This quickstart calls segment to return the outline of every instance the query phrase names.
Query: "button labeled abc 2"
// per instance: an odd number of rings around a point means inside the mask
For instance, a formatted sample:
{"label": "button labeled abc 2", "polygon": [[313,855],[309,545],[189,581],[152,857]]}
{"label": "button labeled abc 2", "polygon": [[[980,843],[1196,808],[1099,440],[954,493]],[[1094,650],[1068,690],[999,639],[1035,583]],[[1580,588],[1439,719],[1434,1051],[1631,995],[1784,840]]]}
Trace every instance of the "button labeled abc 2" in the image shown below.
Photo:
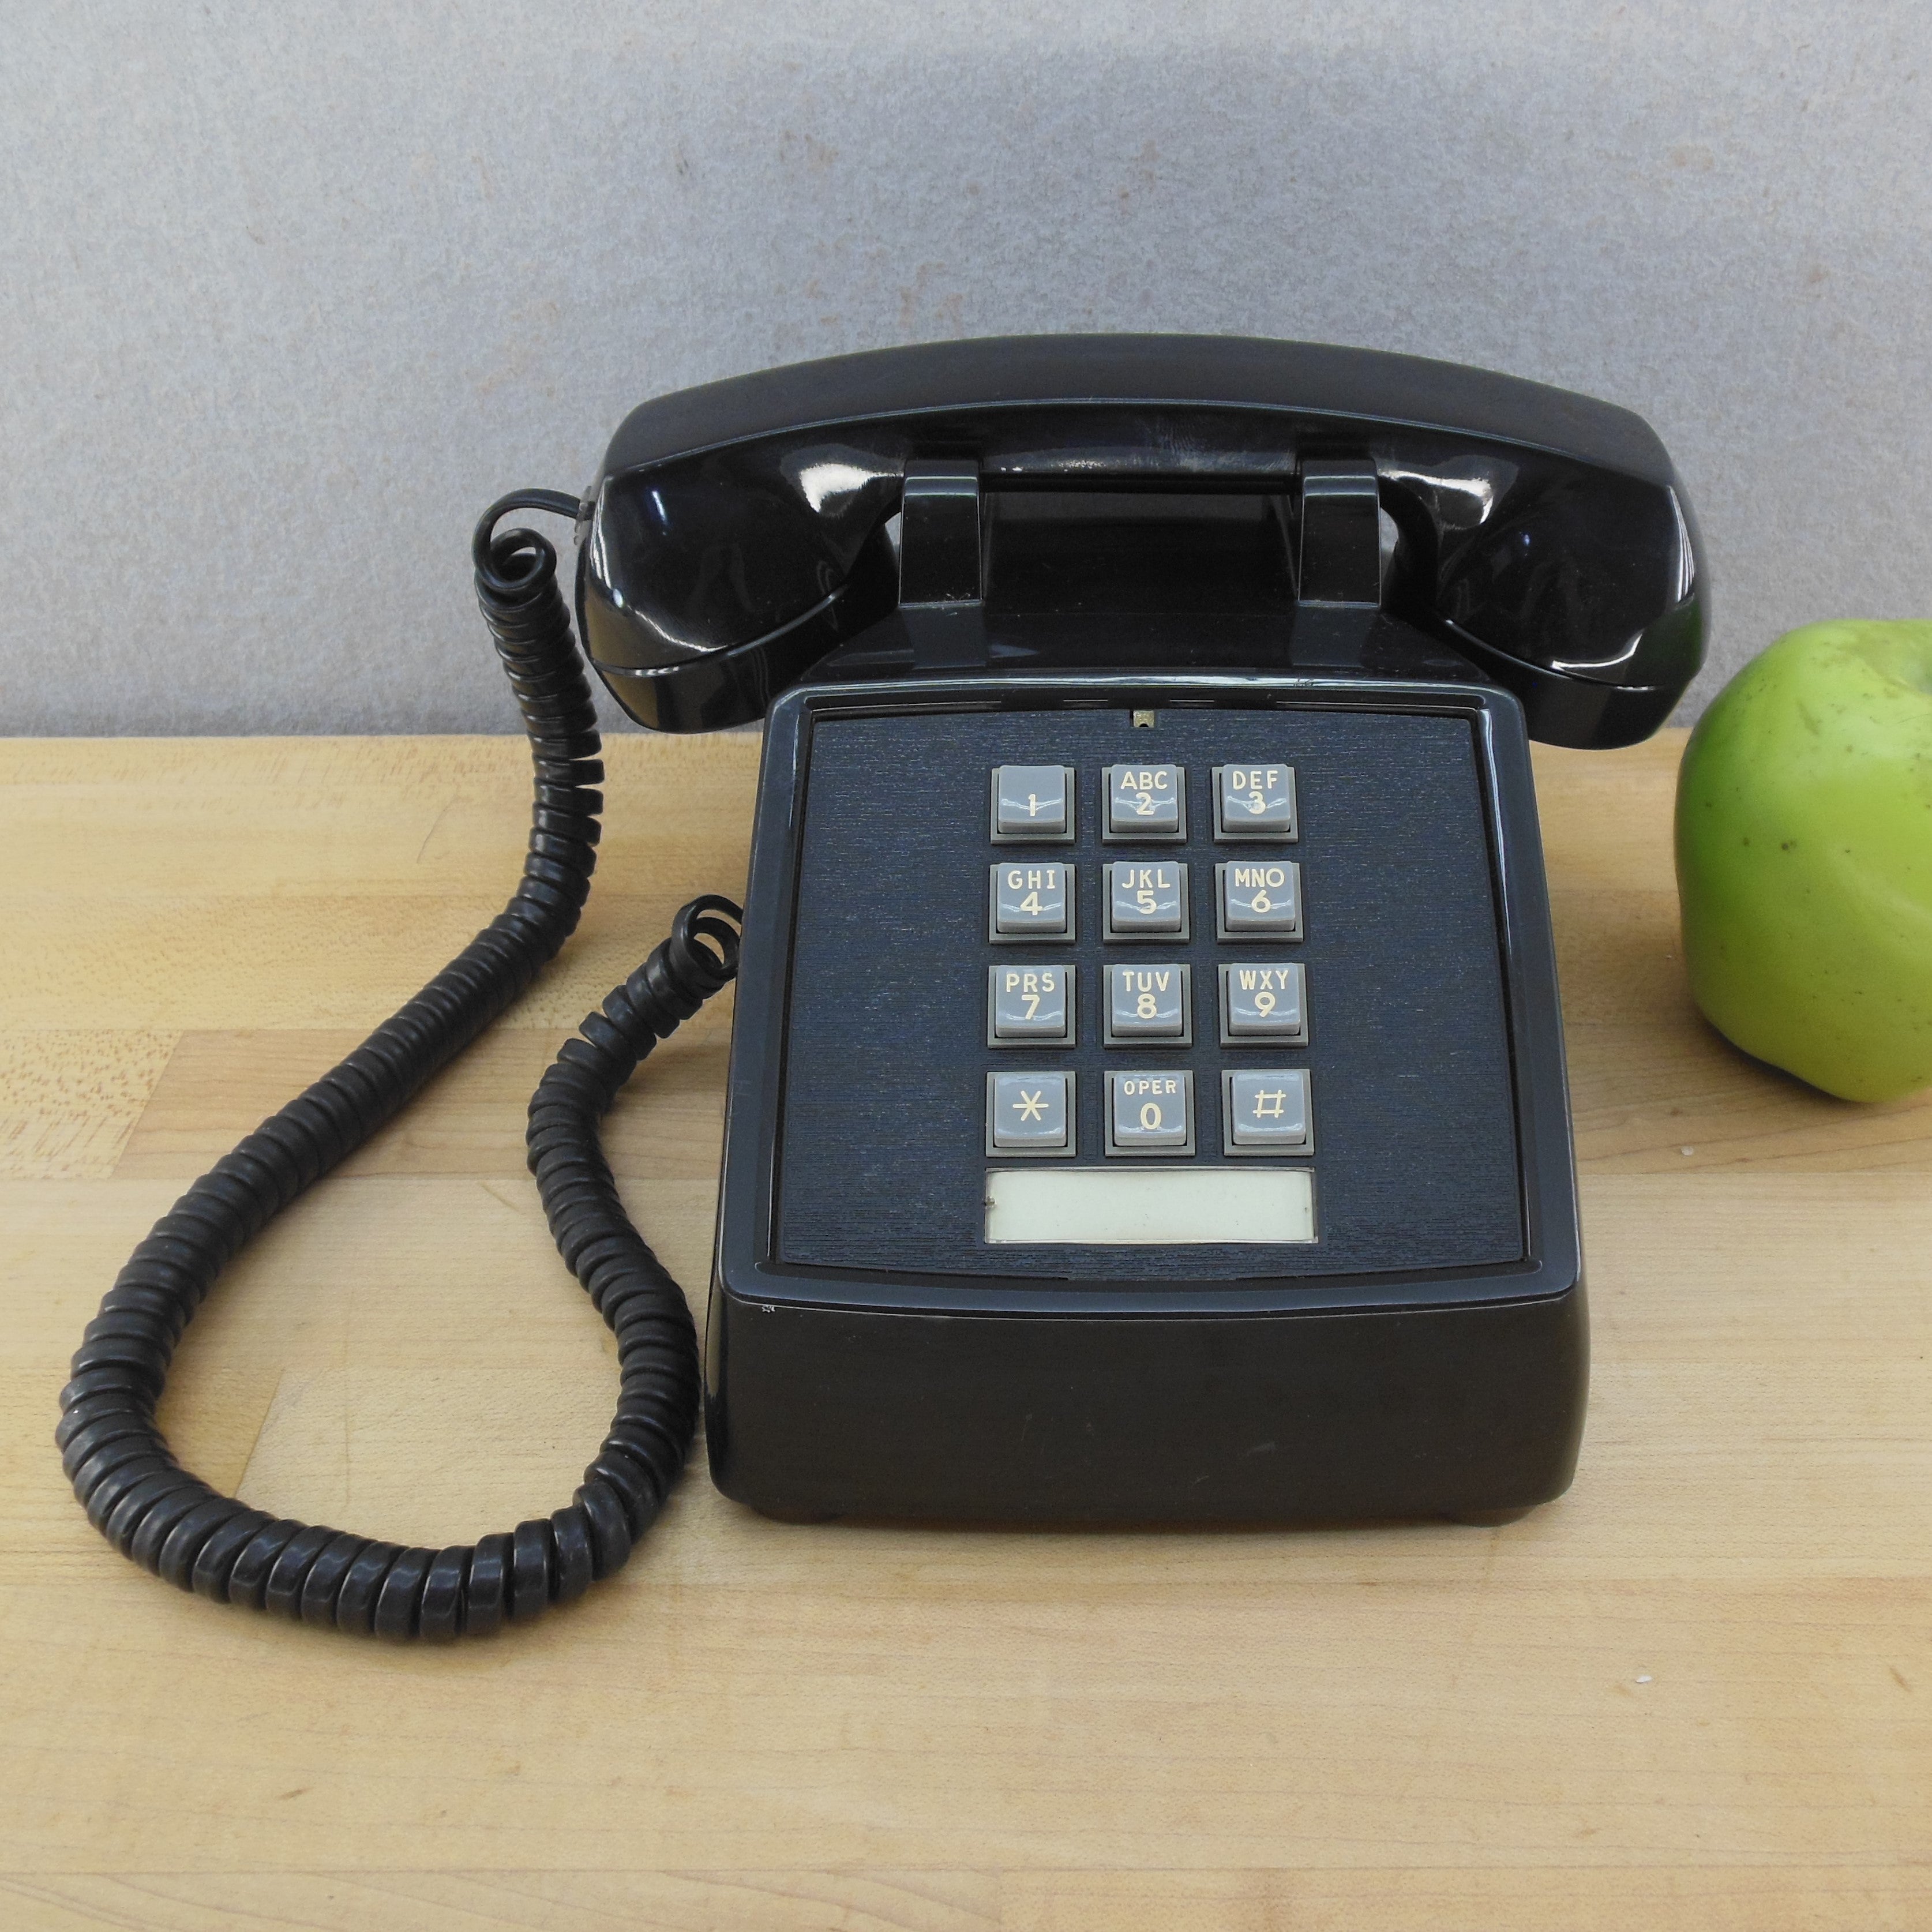
{"label": "button labeled abc 2", "polygon": [[1106,1077],[1106,1153],[1111,1156],[1166,1155],[1192,1156],[1196,1150],[1192,1072],[1184,1070],[1108,1072]]}
{"label": "button labeled abc 2", "polygon": [[1108,817],[1102,834],[1105,841],[1142,840],[1180,841],[1187,836],[1184,771],[1177,765],[1122,765],[1106,767],[1103,778]]}

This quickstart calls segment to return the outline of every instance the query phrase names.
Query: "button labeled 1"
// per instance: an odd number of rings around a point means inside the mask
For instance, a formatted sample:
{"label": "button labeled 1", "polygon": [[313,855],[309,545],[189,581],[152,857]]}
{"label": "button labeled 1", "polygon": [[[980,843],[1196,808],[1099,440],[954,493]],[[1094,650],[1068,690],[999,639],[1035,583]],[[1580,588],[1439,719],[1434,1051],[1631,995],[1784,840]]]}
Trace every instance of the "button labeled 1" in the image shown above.
{"label": "button labeled 1", "polygon": [[1298,838],[1294,771],[1286,764],[1219,765],[1213,769],[1216,838],[1220,840],[1268,839],[1292,842]]}
{"label": "button labeled 1", "polygon": [[1302,938],[1299,865],[1290,860],[1231,860],[1216,865],[1218,937],[1224,940],[1249,938]]}
{"label": "button labeled 1", "polygon": [[1074,837],[1074,774],[1071,767],[1056,766],[1000,766],[992,773],[992,836],[995,842],[1028,840],[1070,842]]}
{"label": "button labeled 1", "polygon": [[1075,1037],[1072,968],[1062,965],[994,966],[988,968],[988,1043],[996,1046],[1071,1044]]}
{"label": "button labeled 1", "polygon": [[1192,1072],[1184,1071],[1110,1071],[1107,1075],[1107,1152],[1109,1155],[1192,1154],[1195,1150]]}
{"label": "button labeled 1", "polygon": [[1034,938],[1049,940],[1073,937],[1073,868],[1058,863],[1000,862],[991,867],[989,933],[995,940]]}
{"label": "button labeled 1", "polygon": [[1222,1075],[1226,1152],[1230,1155],[1264,1154],[1305,1154],[1313,1150],[1309,1072],[1297,1070],[1226,1070]]}
{"label": "button labeled 1", "polygon": [[1048,1156],[1067,1156],[1075,1152],[1072,1126],[1072,1074],[1066,1071],[988,1074],[986,1151]]}
{"label": "button labeled 1", "polygon": [[1186,837],[1185,778],[1181,768],[1174,765],[1121,765],[1106,767],[1105,775],[1108,818],[1102,838],[1179,840]]}

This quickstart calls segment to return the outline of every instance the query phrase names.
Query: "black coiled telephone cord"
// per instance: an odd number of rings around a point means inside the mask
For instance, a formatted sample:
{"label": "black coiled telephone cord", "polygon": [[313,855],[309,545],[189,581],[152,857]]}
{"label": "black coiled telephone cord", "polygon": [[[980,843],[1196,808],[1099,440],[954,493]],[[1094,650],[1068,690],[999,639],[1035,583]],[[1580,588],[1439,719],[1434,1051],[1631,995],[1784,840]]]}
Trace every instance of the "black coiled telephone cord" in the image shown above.
{"label": "black coiled telephone cord", "polygon": [[525,991],[577,926],[595,864],[603,772],[594,707],[548,541],[527,529],[495,533],[502,515],[531,508],[575,518],[576,498],[534,490],[502,498],[482,519],[473,544],[478,596],[530,736],[536,778],[532,829],[522,880],[509,904],[425,988],[340,1063],[219,1160],[158,1222],[122,1270],[74,1356],[56,1438],[76,1495],[96,1526],[124,1554],[184,1590],[345,1630],[393,1638],[448,1639],[528,1621],[621,1568],[679,1476],[694,1435],[700,1392],[695,1330],[685,1298],[628,1219],[599,1144],[598,1124],[642,1058],[736,974],[740,910],[726,898],[706,895],[682,908],[668,938],[565,1046],[539,1084],[530,1108],[526,1152],[558,1248],[616,1337],[622,1392],[614,1421],[568,1507],[476,1542],[433,1551],[272,1516],[220,1493],[178,1464],[154,1418],[176,1343],[222,1270],[272,1219],[368,1138]]}

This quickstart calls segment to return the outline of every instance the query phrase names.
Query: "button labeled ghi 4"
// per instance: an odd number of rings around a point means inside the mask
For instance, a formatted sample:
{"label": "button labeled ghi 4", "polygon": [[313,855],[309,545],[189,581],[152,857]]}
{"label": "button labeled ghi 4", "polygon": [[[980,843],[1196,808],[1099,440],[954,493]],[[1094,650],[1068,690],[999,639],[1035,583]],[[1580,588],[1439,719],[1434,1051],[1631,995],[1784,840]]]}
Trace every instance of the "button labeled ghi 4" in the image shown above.
{"label": "button labeled ghi 4", "polygon": [[1109,940],[1188,937],[1186,863],[1169,861],[1149,863],[1122,861],[1106,866],[1106,937]]}
{"label": "button labeled ghi 4", "polygon": [[1102,837],[1110,842],[1123,839],[1179,841],[1187,836],[1184,774],[1181,767],[1174,765],[1121,765],[1108,766],[1104,772],[1108,819]]}
{"label": "button labeled ghi 4", "polygon": [[989,884],[989,937],[995,941],[1070,939],[1075,936],[1073,887],[1075,868],[1065,864],[1036,861],[1001,861],[992,866]]}
{"label": "button labeled ghi 4", "polygon": [[1073,970],[1067,965],[990,966],[989,969],[988,1043],[995,1046],[1071,1045],[1076,1038]]}

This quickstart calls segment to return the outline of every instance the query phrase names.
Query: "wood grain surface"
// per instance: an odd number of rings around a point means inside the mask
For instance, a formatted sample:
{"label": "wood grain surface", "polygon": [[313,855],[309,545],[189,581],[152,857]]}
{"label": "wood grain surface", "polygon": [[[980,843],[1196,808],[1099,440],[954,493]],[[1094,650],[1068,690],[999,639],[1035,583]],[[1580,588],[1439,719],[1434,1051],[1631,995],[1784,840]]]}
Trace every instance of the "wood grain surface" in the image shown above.
{"label": "wood grain surface", "polygon": [[[1012,1534],[776,1525],[723,1502],[697,1464],[637,1560],[578,1606],[492,1643],[410,1652],[356,1642],[184,1598],[110,1553],[73,1504],[50,1439],[66,1358],[126,1251],[197,1172],[413,991],[503,900],[518,866],[529,787],[514,740],[17,742],[0,747],[0,1924],[38,1928],[858,1928],[1347,1932],[1932,1928],[1932,1103],[1844,1106],[1732,1052],[1696,1018],[1678,963],[1668,826],[1678,736],[1624,753],[1538,754],[1569,1036],[1594,1327],[1591,1419],[1574,1489],[1518,1525],[1278,1534]],[[546,1057],[697,890],[742,884],[756,742],[622,738],[612,745],[608,838],[586,923],[555,968],[470,1058],[240,1259],[183,1346],[164,1420],[188,1462],[263,1508],[433,1545],[507,1525],[566,1498],[613,1404],[610,1340],[551,1251],[520,1152],[523,1107]],[[706,1275],[729,1000],[665,1046],[614,1114],[608,1144],[634,1214],[694,1296]]]}

